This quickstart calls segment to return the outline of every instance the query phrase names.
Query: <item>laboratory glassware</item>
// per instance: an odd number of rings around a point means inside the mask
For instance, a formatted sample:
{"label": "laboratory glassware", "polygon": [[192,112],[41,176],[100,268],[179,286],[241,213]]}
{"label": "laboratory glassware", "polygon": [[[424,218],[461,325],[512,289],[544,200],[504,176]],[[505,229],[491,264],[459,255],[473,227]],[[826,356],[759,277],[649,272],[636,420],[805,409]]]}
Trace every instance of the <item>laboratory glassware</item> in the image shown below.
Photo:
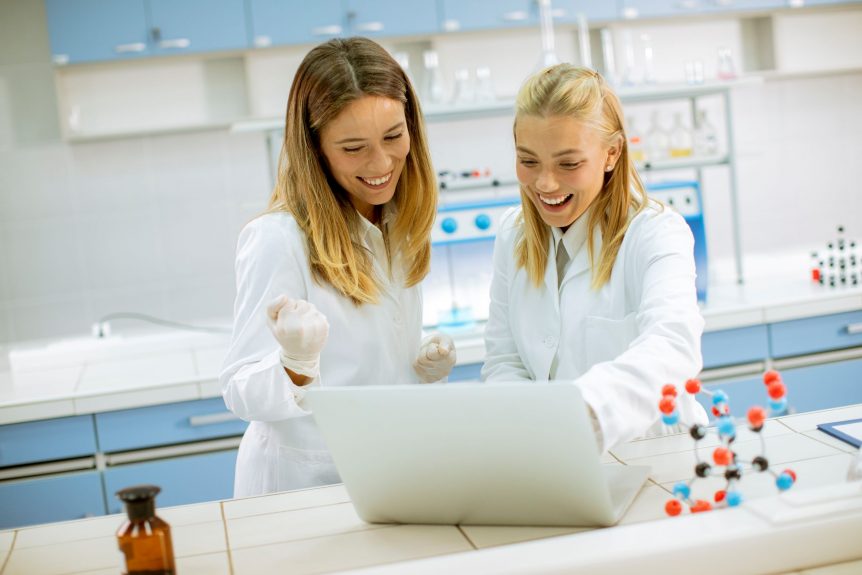
{"label": "laboratory glassware", "polygon": [[115,494],[124,503],[128,518],[117,531],[118,544],[125,557],[125,575],[174,575],[176,571],[170,526],[155,514],[155,497],[161,490],[157,485],[138,485],[122,489]]}

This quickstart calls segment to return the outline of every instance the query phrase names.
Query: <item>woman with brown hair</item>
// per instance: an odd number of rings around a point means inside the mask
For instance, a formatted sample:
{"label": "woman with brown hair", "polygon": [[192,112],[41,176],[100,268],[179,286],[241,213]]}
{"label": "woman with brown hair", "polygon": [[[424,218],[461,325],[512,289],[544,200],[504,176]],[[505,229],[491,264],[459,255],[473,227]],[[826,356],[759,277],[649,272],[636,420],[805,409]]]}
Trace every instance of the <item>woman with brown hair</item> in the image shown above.
{"label": "woman with brown hair", "polygon": [[[527,80],[517,96],[514,133],[522,206],[504,216],[495,246],[489,319],[485,330],[486,356],[482,380],[573,380],[579,387],[590,414],[600,447],[604,449],[647,433],[664,431],[657,406],[664,383],[680,384],[697,375],[702,366],[700,339],[704,323],[697,305],[692,233],[680,215],[649,199],[628,152],[621,105],[615,93],[596,72],[564,63],[547,68]],[[678,398],[681,421],[706,423],[706,412],[690,395]]]}
{"label": "woman with brown hair", "polygon": [[240,446],[236,468],[235,497],[339,482],[339,477],[302,396],[311,385],[331,386],[431,382],[445,378],[456,361],[452,340],[438,333],[421,340],[421,281],[430,270],[430,235],[436,212],[437,190],[418,100],[404,71],[382,47],[365,38],[335,39],[311,49],[298,68],[289,95],[278,179],[267,213],[250,222],[241,232],[236,257],[237,293],[234,332],[220,379],[226,406],[250,424]]}

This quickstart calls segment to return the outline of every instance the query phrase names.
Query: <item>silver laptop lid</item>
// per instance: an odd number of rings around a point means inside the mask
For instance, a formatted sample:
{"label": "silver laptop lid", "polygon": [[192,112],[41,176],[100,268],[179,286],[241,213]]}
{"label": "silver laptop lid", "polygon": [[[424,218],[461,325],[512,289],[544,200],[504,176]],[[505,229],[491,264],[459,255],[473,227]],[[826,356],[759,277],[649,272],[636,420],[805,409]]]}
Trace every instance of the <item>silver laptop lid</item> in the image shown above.
{"label": "silver laptop lid", "polygon": [[[619,519],[620,505],[614,505],[580,391],[573,383],[520,382],[516,383],[341,387],[313,389],[307,394],[310,406],[358,514],[368,522],[523,525],[611,525]],[[629,503],[647,475],[643,471],[625,494]]]}

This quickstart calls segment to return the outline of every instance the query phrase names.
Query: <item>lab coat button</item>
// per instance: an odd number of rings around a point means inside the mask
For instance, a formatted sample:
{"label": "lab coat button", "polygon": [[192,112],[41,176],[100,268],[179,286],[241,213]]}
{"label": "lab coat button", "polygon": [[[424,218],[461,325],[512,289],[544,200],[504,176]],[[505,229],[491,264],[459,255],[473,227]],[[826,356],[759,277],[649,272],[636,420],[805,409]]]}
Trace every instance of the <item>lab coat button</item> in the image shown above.
{"label": "lab coat button", "polygon": [[557,340],[554,336],[547,336],[543,341],[546,347],[551,348],[555,347]]}

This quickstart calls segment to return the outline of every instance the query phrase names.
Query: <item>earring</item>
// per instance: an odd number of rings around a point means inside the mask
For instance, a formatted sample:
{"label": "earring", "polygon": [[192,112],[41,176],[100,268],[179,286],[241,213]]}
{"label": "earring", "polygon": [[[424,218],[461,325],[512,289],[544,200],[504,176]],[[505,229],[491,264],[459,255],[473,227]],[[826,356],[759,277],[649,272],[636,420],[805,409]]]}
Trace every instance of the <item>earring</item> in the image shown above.
{"label": "earring", "polygon": [[613,170],[613,166],[611,165],[607,166],[606,165],[605,171],[608,172],[612,171]]}

